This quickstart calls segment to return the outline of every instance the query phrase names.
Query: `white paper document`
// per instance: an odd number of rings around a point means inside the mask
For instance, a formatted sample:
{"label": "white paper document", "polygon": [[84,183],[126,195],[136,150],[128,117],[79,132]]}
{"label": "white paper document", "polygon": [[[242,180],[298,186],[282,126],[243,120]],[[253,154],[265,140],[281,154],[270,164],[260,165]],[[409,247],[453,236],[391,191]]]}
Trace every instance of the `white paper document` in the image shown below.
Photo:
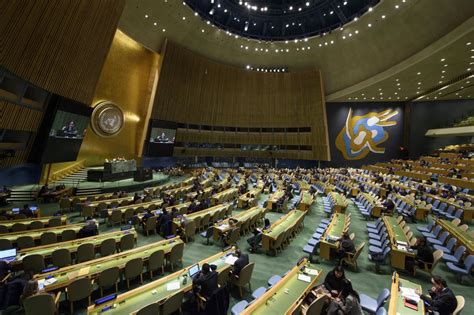
{"label": "white paper document", "polygon": [[228,264],[233,265],[238,258],[236,256],[230,255],[225,258],[225,263]]}
{"label": "white paper document", "polygon": [[167,284],[167,291],[171,291],[178,290],[180,288],[180,284],[179,281],[174,281]]}
{"label": "white paper document", "polygon": [[416,294],[415,290],[411,288],[401,287],[400,288],[400,292],[402,296],[406,298],[415,301],[417,304],[420,299],[419,295],[417,294]]}
{"label": "white paper document", "polygon": [[307,275],[301,274],[298,275],[298,280],[299,280],[310,283],[311,281],[311,277]]}
{"label": "white paper document", "polygon": [[308,273],[310,275],[316,276],[318,275],[318,271],[315,269],[305,268],[306,273]]}

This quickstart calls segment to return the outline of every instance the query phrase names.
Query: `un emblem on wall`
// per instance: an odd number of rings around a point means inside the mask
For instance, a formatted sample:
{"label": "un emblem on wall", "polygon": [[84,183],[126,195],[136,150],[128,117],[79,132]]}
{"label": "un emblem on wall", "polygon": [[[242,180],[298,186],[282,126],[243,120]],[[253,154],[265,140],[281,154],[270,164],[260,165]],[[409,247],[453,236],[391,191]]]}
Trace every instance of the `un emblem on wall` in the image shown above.
{"label": "un emblem on wall", "polygon": [[110,137],[114,136],[120,132],[123,127],[124,123],[124,116],[122,110],[115,104],[109,101],[104,101],[97,104],[93,110],[91,122],[92,128],[97,135],[104,137]]}

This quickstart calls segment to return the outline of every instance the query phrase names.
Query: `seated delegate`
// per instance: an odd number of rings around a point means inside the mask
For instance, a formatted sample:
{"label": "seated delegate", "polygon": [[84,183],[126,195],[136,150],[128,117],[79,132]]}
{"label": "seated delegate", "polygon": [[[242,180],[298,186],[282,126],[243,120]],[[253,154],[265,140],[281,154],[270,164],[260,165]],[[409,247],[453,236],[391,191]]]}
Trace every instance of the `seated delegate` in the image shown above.
{"label": "seated delegate", "polygon": [[193,290],[195,293],[200,295],[207,299],[209,299],[218,287],[218,274],[214,269],[213,271],[208,263],[204,263],[201,270],[193,278]]}
{"label": "seated delegate", "polygon": [[264,227],[260,229],[261,228],[258,228],[254,229],[253,233],[254,235],[248,239],[247,238],[247,243],[251,246],[250,251],[251,252],[256,252],[262,240],[262,235],[264,230],[268,229],[271,227],[270,220],[265,218],[264,223]]}
{"label": "seated delegate", "polygon": [[453,313],[457,306],[457,301],[455,295],[451,289],[447,285],[446,281],[442,278],[438,276],[434,276],[430,279],[433,286],[429,291],[427,295],[422,294],[422,291],[418,289],[416,292],[420,297],[423,300],[428,304],[427,310],[427,314],[431,314],[448,315]]}
{"label": "seated delegate", "polygon": [[243,253],[238,248],[235,252],[235,257],[236,255],[237,259],[234,263],[231,271],[231,275],[234,277],[239,277],[241,272],[243,268],[249,264],[249,258],[248,254]]}

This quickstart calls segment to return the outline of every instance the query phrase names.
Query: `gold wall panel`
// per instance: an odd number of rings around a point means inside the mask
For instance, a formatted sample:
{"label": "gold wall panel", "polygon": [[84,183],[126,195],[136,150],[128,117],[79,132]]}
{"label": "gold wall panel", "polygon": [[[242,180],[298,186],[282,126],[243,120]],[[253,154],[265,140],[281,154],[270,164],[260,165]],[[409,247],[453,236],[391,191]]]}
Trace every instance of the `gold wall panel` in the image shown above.
{"label": "gold wall panel", "polygon": [[80,149],[78,160],[84,160],[86,166],[103,164],[105,158],[110,158],[122,156],[128,159],[138,159],[141,154],[143,143],[148,126],[148,119],[150,108],[150,100],[157,77],[157,73],[160,57],[157,53],[150,51],[123,33],[117,30],[95,91],[92,104],[96,104],[102,101],[107,100],[117,104],[123,112],[125,120],[123,129],[115,136],[108,138],[101,137],[89,130]]}

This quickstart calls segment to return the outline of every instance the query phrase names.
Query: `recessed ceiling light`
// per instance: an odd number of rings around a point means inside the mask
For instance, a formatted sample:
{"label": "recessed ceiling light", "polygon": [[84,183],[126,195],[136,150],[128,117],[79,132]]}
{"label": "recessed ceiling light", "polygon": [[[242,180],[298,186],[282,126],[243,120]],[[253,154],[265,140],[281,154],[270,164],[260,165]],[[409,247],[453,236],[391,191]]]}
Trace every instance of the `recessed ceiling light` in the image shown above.
{"label": "recessed ceiling light", "polygon": [[382,19],[385,19],[386,16],[384,15],[382,15]]}
{"label": "recessed ceiling light", "polygon": [[145,15],[145,18],[148,18],[148,15]]}
{"label": "recessed ceiling light", "polygon": [[418,72],[417,75],[421,75],[421,72]]}
{"label": "recessed ceiling light", "polygon": [[444,62],[445,60],[445,58],[443,58],[439,61]]}
{"label": "recessed ceiling light", "polygon": [[471,45],[471,42],[467,42],[466,44],[467,46]]}
{"label": "recessed ceiling light", "polygon": [[372,24],[370,23],[369,22],[368,27],[372,27]]}
{"label": "recessed ceiling light", "polygon": [[162,29],[162,32],[165,32],[166,30],[167,29]]}

